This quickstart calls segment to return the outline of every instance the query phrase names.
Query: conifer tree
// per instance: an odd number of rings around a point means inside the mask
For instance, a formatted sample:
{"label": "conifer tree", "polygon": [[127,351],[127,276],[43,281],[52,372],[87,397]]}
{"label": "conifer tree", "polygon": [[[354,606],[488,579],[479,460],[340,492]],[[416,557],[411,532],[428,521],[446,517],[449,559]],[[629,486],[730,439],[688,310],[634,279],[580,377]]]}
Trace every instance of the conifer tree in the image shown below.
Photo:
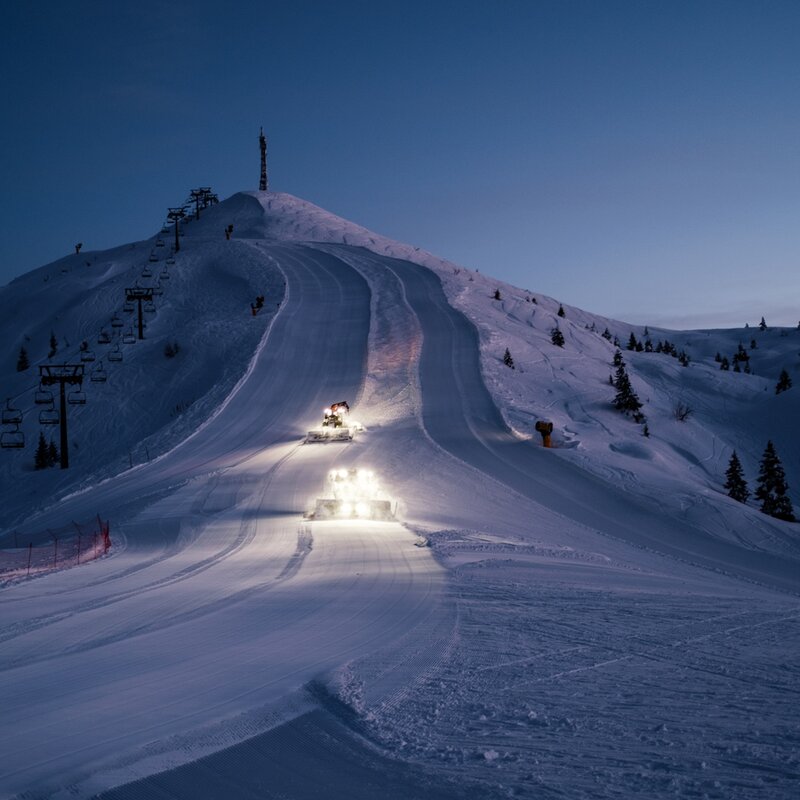
{"label": "conifer tree", "polygon": [[778,394],[791,388],[792,382],[790,377],[786,369],[782,369],[779,378],[775,391],[777,395]]}
{"label": "conifer tree", "polygon": [[608,328],[606,327],[601,335],[607,340],[610,341],[612,337],[612,336]]}
{"label": "conifer tree", "polygon": [[563,334],[557,326],[551,330],[551,341],[555,346],[564,347],[565,339]]}
{"label": "conifer tree", "polygon": [[26,350],[24,346],[21,346],[18,357],[16,369],[19,373],[28,369],[30,365],[28,355]]}
{"label": "conifer tree", "polygon": [[49,341],[50,349],[48,353],[48,358],[53,358],[57,352],[58,346],[57,339],[55,333],[51,331],[50,339]]}
{"label": "conifer tree", "polygon": [[786,482],[783,467],[778,457],[771,439],[767,444],[760,465],[759,475],[757,480],[758,486],[755,493],[755,497],[762,502],[761,511],[770,516],[790,522],[795,521],[792,504],[787,494],[789,488]]}
{"label": "conifer tree", "polygon": [[514,362],[512,357],[508,348],[506,348],[503,358],[504,364],[512,369],[515,369]]}
{"label": "conifer tree", "polygon": [[624,363],[624,361],[621,352],[618,350],[616,350],[613,357],[613,366],[618,367]]}
{"label": "conifer tree", "polygon": [[615,380],[615,385],[617,392],[612,404],[620,411],[637,415],[642,405],[638,397],[633,389],[626,371],[624,363],[621,363],[617,368]]}
{"label": "conifer tree", "polygon": [[750,493],[744,476],[741,463],[735,450],[731,457],[726,473],[726,481],[723,487],[727,490],[728,496],[741,503],[745,503],[749,497]]}
{"label": "conifer tree", "polygon": [[757,349],[757,343],[755,339],[751,339],[750,349]]}
{"label": "conifer tree", "polygon": [[560,317],[565,317],[565,312],[562,304],[560,304],[559,307],[557,314]]}
{"label": "conifer tree", "polygon": [[631,332],[627,347],[628,350],[631,351],[635,350],[637,346],[637,341],[633,332]]}
{"label": "conifer tree", "polygon": [[767,325],[764,318],[763,315],[759,324],[759,327],[761,331],[766,331],[767,329]]}
{"label": "conifer tree", "polygon": [[499,288],[495,290],[493,297],[493,299],[497,300],[501,300],[501,294]]}
{"label": "conifer tree", "polygon": [[730,369],[730,365],[729,361],[727,357],[723,357],[721,362],[720,363],[720,369],[726,371]]}
{"label": "conifer tree", "polygon": [[734,362],[733,371],[739,373],[741,372],[741,370],[738,359],[734,359]]}
{"label": "conifer tree", "polygon": [[653,352],[653,345],[651,340],[647,339],[644,344],[644,351],[649,353]]}
{"label": "conifer tree", "polygon": [[45,469],[50,466],[48,452],[48,446],[43,433],[41,431],[35,455],[34,466],[36,470],[40,470]]}
{"label": "conifer tree", "polygon": [[60,455],[57,447],[52,439],[51,439],[47,449],[48,466],[55,466],[59,461]]}
{"label": "conifer tree", "polygon": [[720,353],[718,352],[717,352],[714,359],[716,361],[715,362],[719,363],[722,361],[722,357]]}
{"label": "conifer tree", "polygon": [[613,345],[618,348],[620,347],[620,343],[618,337],[615,335],[613,339]]}
{"label": "conifer tree", "polygon": [[645,337],[649,337],[650,335],[649,331],[648,326],[645,326],[643,334]]}

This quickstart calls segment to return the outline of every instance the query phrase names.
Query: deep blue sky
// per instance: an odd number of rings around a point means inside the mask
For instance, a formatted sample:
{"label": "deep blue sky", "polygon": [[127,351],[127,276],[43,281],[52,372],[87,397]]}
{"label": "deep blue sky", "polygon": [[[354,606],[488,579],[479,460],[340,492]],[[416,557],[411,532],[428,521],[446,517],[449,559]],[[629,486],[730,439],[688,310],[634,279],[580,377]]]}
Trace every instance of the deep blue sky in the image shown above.
{"label": "deep blue sky", "polygon": [[626,2],[415,0],[236,2],[43,2],[5,4],[1,39],[3,117],[0,283],[71,251],[76,240],[92,250],[146,237],[158,229],[167,206],[181,202],[191,187],[210,185],[222,196],[258,186],[258,127],[263,124],[269,139],[270,188],[295,194],[367,227],[560,301],[633,322],[689,327],[742,325],[746,321],[796,325],[800,316],[800,1]]}

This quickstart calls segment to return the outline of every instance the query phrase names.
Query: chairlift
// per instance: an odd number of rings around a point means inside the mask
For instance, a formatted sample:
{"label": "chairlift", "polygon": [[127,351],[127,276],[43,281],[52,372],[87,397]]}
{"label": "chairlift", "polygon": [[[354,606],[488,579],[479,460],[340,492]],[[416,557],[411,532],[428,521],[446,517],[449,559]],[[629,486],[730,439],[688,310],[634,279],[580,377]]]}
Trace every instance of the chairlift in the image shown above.
{"label": "chairlift", "polygon": [[130,330],[124,334],[122,338],[123,343],[128,344],[136,344],[136,337],[132,330]]}
{"label": "chairlift", "polygon": [[4,431],[0,436],[0,447],[7,449],[19,449],[24,447],[25,443],[24,433],[19,430],[19,426],[17,425],[15,430],[11,431]]}
{"label": "chairlift", "polygon": [[133,313],[135,309],[134,304],[132,300],[126,300],[123,304],[123,311],[126,313]]}
{"label": "chairlift", "polygon": [[7,401],[6,408],[2,410],[2,424],[18,424],[22,422],[22,411],[12,406],[10,397]]}
{"label": "chairlift", "polygon": [[149,262],[156,262],[158,261],[158,257],[156,253],[155,252],[151,252],[149,256]]}
{"label": "chairlift", "polygon": [[74,390],[69,392],[67,396],[68,403],[72,405],[84,405],[86,402],[86,393],[81,390]]}
{"label": "chairlift", "polygon": [[117,343],[112,351],[107,356],[109,361],[117,362],[121,362],[123,359],[123,354],[119,346],[119,343]]}
{"label": "chairlift", "polygon": [[[97,343],[101,345],[110,344],[111,340],[110,334],[106,330],[101,330],[100,334],[99,334],[97,339]],[[120,319],[120,326],[122,323]]]}
{"label": "chairlift", "polygon": [[175,264],[175,260],[174,256],[171,256],[166,259],[166,264],[170,266]]}
{"label": "chairlift", "polygon": [[52,405],[54,401],[53,397],[53,393],[49,390],[41,388],[35,392],[34,403],[40,405]]}
{"label": "chairlift", "polygon": [[145,302],[143,306],[143,311],[149,313],[156,313],[156,308],[155,303],[151,300]]}
{"label": "chairlift", "polygon": [[124,324],[122,320],[119,316],[115,314],[111,320],[111,326],[114,328],[118,328],[123,327]]}
{"label": "chairlift", "polygon": [[39,412],[39,423],[43,425],[54,425],[59,423],[60,419],[59,411],[53,407],[45,409]]}
{"label": "chairlift", "polygon": [[158,296],[163,295],[163,289],[160,283],[160,277],[155,283],[152,289],[154,296]]}
{"label": "chairlift", "polygon": [[159,276],[161,280],[169,279],[170,277],[169,273],[167,268],[165,267],[161,272]]}
{"label": "chairlift", "polygon": [[159,247],[164,247],[165,245],[165,243],[163,239],[159,238],[156,241],[156,246]]}
{"label": "chairlift", "polygon": [[91,382],[101,383],[99,382],[105,383],[108,377],[107,372],[104,367],[102,361],[91,371],[90,378]]}
{"label": "chairlift", "polygon": [[87,349],[80,353],[81,361],[84,362],[92,362],[96,360],[95,352]]}
{"label": "chairlift", "polygon": [[161,233],[164,234],[169,233],[170,229],[166,223],[162,226]]}
{"label": "chairlift", "polygon": [[142,271],[141,273],[141,277],[144,278],[151,278],[153,274],[151,269],[149,267],[145,266]]}

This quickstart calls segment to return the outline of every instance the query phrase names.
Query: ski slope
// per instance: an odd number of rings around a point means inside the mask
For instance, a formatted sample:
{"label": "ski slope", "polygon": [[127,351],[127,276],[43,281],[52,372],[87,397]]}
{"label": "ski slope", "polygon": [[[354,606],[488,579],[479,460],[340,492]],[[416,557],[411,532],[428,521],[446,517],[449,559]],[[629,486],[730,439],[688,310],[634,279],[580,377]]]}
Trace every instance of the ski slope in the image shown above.
{"label": "ski slope", "polygon": [[[243,192],[190,225],[174,277],[210,315],[220,287],[243,282],[238,302],[267,281],[279,299],[264,319],[214,317],[215,338],[250,337],[253,349],[229,350],[225,394],[210,388],[177,423],[164,416],[153,423],[154,456],[130,468],[119,467],[137,418],[121,374],[117,408],[125,423],[120,448],[92,464],[78,452],[75,477],[38,476],[58,503],[9,498],[7,517],[41,529],[100,513],[111,518],[115,546],[107,558],[30,580],[12,580],[1,590],[2,797],[213,797],[235,785],[236,797],[312,797],[371,797],[377,782],[386,797],[595,797],[630,796],[791,797],[799,773],[795,700],[800,646],[800,552],[795,526],[764,518],[678,470],[673,459],[683,431],[653,443],[654,471],[626,464],[624,447],[603,457],[594,419],[580,428],[581,446],[546,452],[512,428],[517,412],[488,362],[481,307],[453,285],[459,269],[406,245],[395,244],[287,195]],[[399,522],[307,522],[302,516],[322,490],[328,469],[345,466],[373,468],[399,503]],[[346,398],[367,430],[351,443],[301,445],[326,404]],[[199,330],[188,336],[187,376],[204,372]],[[609,416],[604,437],[625,444],[631,422]],[[159,323],[181,312],[178,290],[147,335],[158,343]],[[605,352],[577,328],[587,363]],[[96,282],[97,319],[111,311],[102,280]],[[141,259],[141,249],[115,258],[120,274]],[[220,244],[219,230],[231,221],[238,241]],[[566,413],[575,395],[570,387],[559,396]],[[97,324],[85,309],[75,326]],[[149,394],[159,395],[161,373],[149,383]]]}

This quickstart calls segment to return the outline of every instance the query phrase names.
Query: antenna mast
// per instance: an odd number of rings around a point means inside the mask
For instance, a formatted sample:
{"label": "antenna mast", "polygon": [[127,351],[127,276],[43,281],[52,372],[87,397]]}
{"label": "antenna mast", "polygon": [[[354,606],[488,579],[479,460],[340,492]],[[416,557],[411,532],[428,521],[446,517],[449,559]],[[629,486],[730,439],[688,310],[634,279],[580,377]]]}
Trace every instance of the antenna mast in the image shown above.
{"label": "antenna mast", "polygon": [[263,126],[260,130],[259,142],[260,146],[261,162],[260,182],[259,187],[260,191],[268,191],[268,184],[266,158],[266,139],[263,133]]}

